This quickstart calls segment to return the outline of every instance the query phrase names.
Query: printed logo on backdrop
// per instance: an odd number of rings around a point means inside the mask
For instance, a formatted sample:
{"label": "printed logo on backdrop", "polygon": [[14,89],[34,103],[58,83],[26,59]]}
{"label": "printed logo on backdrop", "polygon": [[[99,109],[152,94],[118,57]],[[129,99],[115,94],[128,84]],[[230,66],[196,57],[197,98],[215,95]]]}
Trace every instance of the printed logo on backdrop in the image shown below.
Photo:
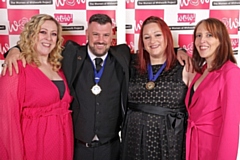
{"label": "printed logo on backdrop", "polygon": [[10,47],[9,42],[9,36],[7,35],[0,35],[0,60],[3,60],[4,58],[3,54],[6,53],[7,49],[8,51]]}
{"label": "printed logo on backdrop", "polygon": [[176,5],[177,4],[177,0],[138,0],[137,3],[137,5],[141,6],[144,5]]}
{"label": "printed logo on backdrop", "polygon": [[70,40],[74,41],[80,45],[86,45],[87,41],[86,43],[86,36],[84,35],[63,35],[64,40],[63,44],[64,44],[68,41],[66,40]]}
{"label": "printed logo on backdrop", "polygon": [[126,24],[125,26],[127,30],[130,29],[132,29],[134,27],[130,24]]}
{"label": "printed logo on backdrop", "polygon": [[240,5],[240,1],[238,0],[230,0],[232,1],[227,0],[225,1],[213,1],[212,4],[214,6],[229,6],[236,5]]}
{"label": "printed logo on backdrop", "polygon": [[134,53],[135,50],[134,45],[134,34],[126,34],[126,42],[130,49],[131,53]]}
{"label": "printed logo on backdrop", "polygon": [[231,38],[231,42],[232,46],[233,49],[237,49],[239,46],[239,39],[237,38]]}
{"label": "printed logo on backdrop", "polygon": [[210,0],[181,0],[180,5],[180,9],[209,9],[210,7]]}
{"label": "printed logo on backdrop", "polygon": [[34,15],[39,14],[39,10],[32,10],[16,9],[8,9],[8,13],[9,27],[9,34],[12,35],[16,35],[20,34],[24,27],[24,24],[29,21],[30,18]]}
{"label": "printed logo on backdrop", "polygon": [[69,14],[61,13],[57,14],[59,13],[55,13],[54,16],[54,17],[59,23],[69,25],[71,23],[73,23],[73,14]]}
{"label": "printed logo on backdrop", "polygon": [[135,12],[135,33],[139,34],[143,23],[145,19],[149,17],[149,16],[156,15],[162,19],[165,19],[163,18],[164,16],[164,10],[159,9],[157,10],[154,9],[152,10],[136,9]]}
{"label": "printed logo on backdrop", "polygon": [[135,0],[125,0],[126,4],[126,9],[134,9],[135,7]]}
{"label": "printed logo on backdrop", "polygon": [[196,25],[188,25],[196,22],[196,14],[194,13],[178,13],[177,22],[179,24],[188,24],[183,26],[178,25],[180,26],[169,26],[170,30],[181,30],[179,31],[186,30],[194,30],[195,26]]}
{"label": "printed logo on backdrop", "polygon": [[218,19],[222,21],[226,26],[228,30],[229,34],[238,34],[239,18],[239,10],[210,10],[210,14],[209,17],[217,18]]}
{"label": "printed logo on backdrop", "polygon": [[88,2],[89,6],[117,6],[117,1],[90,1]]}
{"label": "printed logo on backdrop", "polygon": [[53,1],[51,0],[9,0],[9,4],[12,5],[49,5],[53,4]]}
{"label": "printed logo on backdrop", "polygon": [[234,54],[237,55],[238,54],[239,40],[238,38],[231,38],[231,42]]}
{"label": "printed logo on backdrop", "polygon": [[0,0],[0,8],[7,8],[7,4],[6,6],[7,0]]}
{"label": "printed logo on backdrop", "polygon": [[65,31],[82,31],[84,30],[84,26],[83,25],[77,26],[67,26],[72,23],[73,23],[73,14],[61,13],[56,13],[55,12],[54,17],[61,25],[62,23],[62,30]]}
{"label": "printed logo on backdrop", "polygon": [[86,8],[86,0],[55,0],[55,3],[56,9],[66,9],[79,10],[77,9],[85,10]]}
{"label": "printed logo on backdrop", "polygon": [[178,15],[178,21],[176,22],[181,23],[187,23],[191,24],[196,22],[196,14],[194,13],[180,13],[176,14]]}
{"label": "printed logo on backdrop", "polygon": [[193,49],[193,38],[192,34],[179,34],[178,37],[179,47],[181,47],[187,50],[187,53],[190,55],[192,55]]}
{"label": "printed logo on backdrop", "polygon": [[169,27],[171,31],[178,30],[194,30],[195,26],[193,25],[190,25],[186,26],[169,26]]}
{"label": "printed logo on backdrop", "polygon": [[6,26],[4,25],[0,25],[0,30],[6,30]]}

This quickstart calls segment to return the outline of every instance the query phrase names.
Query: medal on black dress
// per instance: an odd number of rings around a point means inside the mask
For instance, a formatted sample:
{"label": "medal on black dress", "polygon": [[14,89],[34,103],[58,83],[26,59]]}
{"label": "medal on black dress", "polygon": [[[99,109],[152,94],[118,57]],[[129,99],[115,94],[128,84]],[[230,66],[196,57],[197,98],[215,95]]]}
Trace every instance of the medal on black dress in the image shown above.
{"label": "medal on black dress", "polygon": [[93,63],[92,62],[94,70],[95,84],[91,89],[91,90],[94,95],[96,95],[100,94],[102,90],[100,86],[98,84],[103,73],[103,72],[105,65],[105,64],[107,57],[105,59],[102,67],[99,71],[98,73],[96,70],[96,68],[95,68]]}
{"label": "medal on black dress", "polygon": [[148,83],[147,81],[146,88],[147,90],[151,90],[155,87],[155,83],[153,81],[149,81]]}
{"label": "medal on black dress", "polygon": [[156,80],[162,72],[166,66],[166,62],[165,62],[154,76],[153,73],[151,64],[148,64],[148,70],[149,82],[147,82],[145,87],[146,87],[147,90],[151,90],[154,89],[155,85],[155,82]]}

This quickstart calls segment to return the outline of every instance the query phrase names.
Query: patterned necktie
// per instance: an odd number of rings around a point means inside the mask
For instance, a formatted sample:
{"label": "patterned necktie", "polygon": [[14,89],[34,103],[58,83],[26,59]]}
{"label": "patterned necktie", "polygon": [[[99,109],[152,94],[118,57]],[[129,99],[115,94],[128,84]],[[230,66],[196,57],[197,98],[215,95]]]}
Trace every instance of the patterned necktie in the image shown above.
{"label": "patterned necktie", "polygon": [[98,73],[101,68],[102,68],[101,64],[103,60],[101,59],[103,58],[95,58],[95,62],[96,70]]}

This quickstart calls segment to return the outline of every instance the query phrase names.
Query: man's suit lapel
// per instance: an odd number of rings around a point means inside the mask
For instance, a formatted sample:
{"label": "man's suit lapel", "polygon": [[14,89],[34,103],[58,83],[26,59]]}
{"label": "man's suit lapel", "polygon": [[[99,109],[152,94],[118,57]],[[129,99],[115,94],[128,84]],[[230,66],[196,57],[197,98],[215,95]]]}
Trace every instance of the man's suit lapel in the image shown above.
{"label": "man's suit lapel", "polygon": [[71,86],[75,80],[80,72],[82,66],[85,59],[86,59],[87,53],[87,46],[84,46],[80,48],[76,55],[77,61],[77,65],[75,71],[75,73],[73,73],[72,81],[71,82]]}

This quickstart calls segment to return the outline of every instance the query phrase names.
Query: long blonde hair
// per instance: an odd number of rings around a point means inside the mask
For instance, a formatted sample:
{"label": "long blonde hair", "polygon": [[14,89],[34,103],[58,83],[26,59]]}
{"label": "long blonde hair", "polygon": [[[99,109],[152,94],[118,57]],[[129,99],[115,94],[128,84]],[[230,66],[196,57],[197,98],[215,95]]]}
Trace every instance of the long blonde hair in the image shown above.
{"label": "long blonde hair", "polygon": [[39,60],[38,59],[36,52],[34,48],[37,38],[38,40],[38,35],[42,25],[45,21],[49,20],[54,22],[57,26],[57,40],[56,45],[49,55],[48,60],[48,61],[53,67],[53,71],[58,71],[61,67],[61,61],[63,57],[61,56],[63,39],[62,34],[62,28],[60,24],[52,16],[45,14],[39,14],[32,17],[31,18],[24,26],[24,28],[20,35],[20,39],[17,43],[22,51],[22,55],[26,60],[28,64],[35,64],[36,66],[40,66],[41,64]]}

